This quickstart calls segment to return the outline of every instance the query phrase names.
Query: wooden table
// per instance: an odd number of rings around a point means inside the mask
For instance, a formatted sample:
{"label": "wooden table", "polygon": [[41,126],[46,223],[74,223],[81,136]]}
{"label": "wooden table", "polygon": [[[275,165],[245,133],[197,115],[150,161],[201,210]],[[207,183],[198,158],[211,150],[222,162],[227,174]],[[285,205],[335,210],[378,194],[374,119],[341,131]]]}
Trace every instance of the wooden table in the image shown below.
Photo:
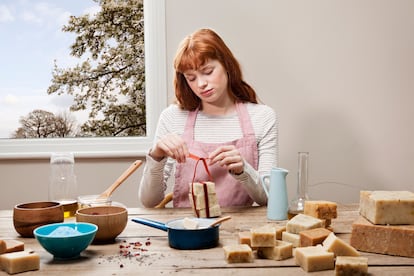
{"label": "wooden table", "polygon": [[[281,261],[255,259],[253,263],[229,264],[225,261],[222,246],[238,242],[238,232],[269,223],[266,217],[266,207],[253,207],[249,208],[222,208],[223,215],[231,215],[232,219],[225,222],[220,226],[220,244],[216,248],[200,250],[177,250],[169,247],[167,233],[163,231],[129,221],[126,228],[117,239],[116,243],[103,245],[90,245],[81,255],[81,259],[66,261],[58,261],[53,259],[52,255],[45,251],[35,239],[22,238],[14,231],[11,210],[0,211],[0,239],[11,238],[23,241],[26,248],[31,248],[40,254],[41,260],[41,266],[39,271],[27,272],[22,275],[159,275],[182,274],[211,275],[322,275],[335,275],[333,270],[310,273],[305,272],[295,264],[294,258]],[[370,275],[414,275],[414,258],[399,257],[361,252],[363,256],[368,257]],[[338,218],[331,221],[336,235],[349,243],[352,223],[358,215],[357,209],[359,205],[340,205],[338,209]],[[192,209],[157,209],[129,208],[129,217],[144,217],[163,222],[173,219],[192,216]],[[131,243],[142,243],[138,249],[126,248]],[[8,275],[4,272],[0,271],[0,275]],[[283,225],[284,221],[275,223]]]}

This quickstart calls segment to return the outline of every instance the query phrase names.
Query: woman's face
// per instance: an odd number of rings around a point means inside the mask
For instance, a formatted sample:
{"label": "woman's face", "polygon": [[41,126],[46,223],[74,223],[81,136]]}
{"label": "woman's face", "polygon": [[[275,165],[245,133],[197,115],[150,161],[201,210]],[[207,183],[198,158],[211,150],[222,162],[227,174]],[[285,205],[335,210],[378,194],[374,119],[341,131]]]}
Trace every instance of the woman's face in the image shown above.
{"label": "woman's face", "polygon": [[229,97],[227,89],[228,79],[227,73],[221,63],[217,60],[209,60],[201,66],[196,70],[188,70],[184,72],[184,76],[188,84],[194,93],[200,98],[202,102],[211,103],[219,102],[226,97]]}

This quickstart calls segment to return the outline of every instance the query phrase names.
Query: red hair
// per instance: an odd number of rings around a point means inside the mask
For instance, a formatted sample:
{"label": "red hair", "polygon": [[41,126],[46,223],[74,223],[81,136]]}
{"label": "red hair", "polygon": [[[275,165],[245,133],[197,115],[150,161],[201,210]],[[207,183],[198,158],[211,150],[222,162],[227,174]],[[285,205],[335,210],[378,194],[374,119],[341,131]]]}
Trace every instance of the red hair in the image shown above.
{"label": "red hair", "polygon": [[232,98],[236,101],[257,103],[257,98],[256,93],[252,87],[244,81],[239,63],[233,55],[231,51],[217,33],[209,29],[201,29],[186,37],[181,43],[174,60],[174,67],[175,71],[174,82],[176,100],[182,109],[191,111],[200,106],[201,101],[193,92],[187,83],[183,73],[188,70],[196,70],[209,60],[218,60],[226,70],[228,75],[228,89]]}

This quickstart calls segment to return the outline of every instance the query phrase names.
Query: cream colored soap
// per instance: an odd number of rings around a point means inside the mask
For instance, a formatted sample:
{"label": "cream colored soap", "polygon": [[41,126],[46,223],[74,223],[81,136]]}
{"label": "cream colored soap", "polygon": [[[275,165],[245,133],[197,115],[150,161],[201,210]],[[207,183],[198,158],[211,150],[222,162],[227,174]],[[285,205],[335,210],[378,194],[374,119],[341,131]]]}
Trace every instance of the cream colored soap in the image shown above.
{"label": "cream colored soap", "polygon": [[295,249],[295,259],[297,264],[301,266],[304,271],[309,272],[325,270],[334,269],[335,264],[334,261],[334,255],[332,252],[328,252],[321,247],[323,246],[318,245],[316,246],[304,247],[300,247]]}
{"label": "cream colored soap", "polygon": [[6,244],[6,249],[5,253],[9,253],[13,252],[22,251],[24,250],[24,242],[18,240],[8,239],[4,240],[4,241]]}
{"label": "cream colored soap", "polygon": [[349,244],[339,238],[332,232],[328,235],[328,236],[323,242],[322,244],[324,249],[335,254],[335,256],[360,256],[360,253],[353,247]]}
{"label": "cream colored soap", "polygon": [[196,212],[196,216],[198,212],[198,217],[204,218],[209,217],[217,217],[221,216],[221,209],[219,205],[213,205],[215,206],[210,206],[209,210],[209,214],[207,216],[207,209],[198,209]]}
{"label": "cream colored soap", "polygon": [[407,191],[360,191],[360,214],[374,224],[388,225],[387,224],[393,225],[414,224],[414,193]]}
{"label": "cream colored soap", "polygon": [[274,227],[266,225],[263,226],[254,228],[251,229],[251,246],[254,247],[274,247],[276,244],[276,231]]}
{"label": "cream colored soap", "polygon": [[226,261],[229,263],[240,263],[253,262],[253,254],[252,250],[248,245],[244,244],[233,244],[235,245],[231,245],[223,246]]}
{"label": "cream colored soap", "polygon": [[40,258],[38,254],[33,251],[20,251],[18,252],[7,253],[0,255],[0,265],[7,273],[12,274],[35,270],[40,270]]}
{"label": "cream colored soap", "polygon": [[338,276],[357,276],[368,275],[368,258],[364,257],[341,256],[340,256],[338,256],[337,258],[336,256],[335,267],[335,275]]}
{"label": "cream colored soap", "polygon": [[185,229],[192,229],[190,230],[197,229],[198,227],[198,222],[194,219],[190,219],[192,218],[185,217],[183,220],[183,225]]}
{"label": "cream colored soap", "polygon": [[308,215],[302,214],[298,214],[288,221],[286,225],[286,231],[290,233],[297,234],[302,231],[305,230],[324,227],[326,223],[322,220]]}
{"label": "cream colored soap", "polygon": [[295,246],[295,248],[300,246],[300,235],[298,234],[293,234],[285,231],[285,232],[282,233],[282,241],[283,241],[291,243],[294,248]]}
{"label": "cream colored soap", "polygon": [[277,260],[284,260],[292,257],[293,250],[293,246],[291,243],[283,241],[277,240],[276,242],[276,246],[272,247],[259,247],[257,250],[257,254],[259,258]]}

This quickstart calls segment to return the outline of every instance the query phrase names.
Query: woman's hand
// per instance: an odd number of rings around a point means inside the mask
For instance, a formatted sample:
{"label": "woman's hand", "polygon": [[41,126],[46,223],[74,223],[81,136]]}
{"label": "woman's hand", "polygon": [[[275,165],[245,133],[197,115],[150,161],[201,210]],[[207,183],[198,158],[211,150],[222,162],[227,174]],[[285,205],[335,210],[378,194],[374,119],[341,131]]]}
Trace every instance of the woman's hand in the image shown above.
{"label": "woman's hand", "polygon": [[230,172],[234,174],[241,174],[244,169],[244,162],[242,157],[239,151],[235,146],[231,145],[226,145],[224,146],[220,146],[209,155],[210,165],[217,164],[225,168]]}
{"label": "woman's hand", "polygon": [[156,160],[160,161],[165,157],[170,157],[174,159],[179,163],[185,162],[186,158],[189,154],[187,146],[182,137],[174,133],[169,133],[157,141],[156,145],[152,148],[150,152],[150,156]]}

